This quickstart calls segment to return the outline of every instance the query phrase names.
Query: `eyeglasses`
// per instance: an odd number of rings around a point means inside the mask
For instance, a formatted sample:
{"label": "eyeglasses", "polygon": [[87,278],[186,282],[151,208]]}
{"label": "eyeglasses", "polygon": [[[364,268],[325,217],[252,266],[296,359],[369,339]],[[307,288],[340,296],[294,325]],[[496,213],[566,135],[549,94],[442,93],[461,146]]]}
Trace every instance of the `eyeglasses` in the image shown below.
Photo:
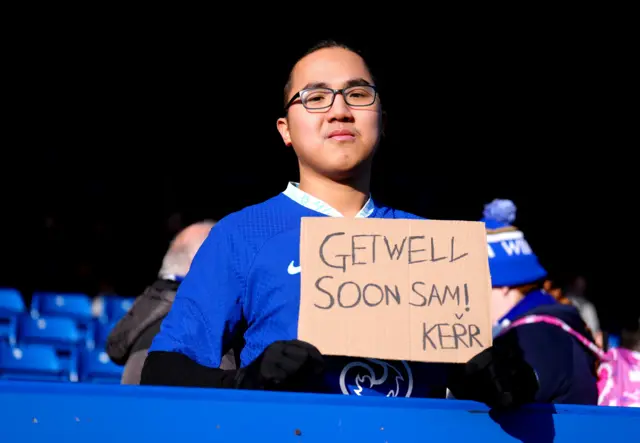
{"label": "eyeglasses", "polygon": [[320,110],[329,108],[333,105],[336,94],[341,94],[348,106],[359,107],[370,106],[375,102],[377,94],[376,87],[371,85],[362,85],[360,86],[353,86],[341,89],[319,88],[304,89],[295,94],[285,107],[285,111],[294,104],[294,101],[299,98],[304,107],[309,110]]}

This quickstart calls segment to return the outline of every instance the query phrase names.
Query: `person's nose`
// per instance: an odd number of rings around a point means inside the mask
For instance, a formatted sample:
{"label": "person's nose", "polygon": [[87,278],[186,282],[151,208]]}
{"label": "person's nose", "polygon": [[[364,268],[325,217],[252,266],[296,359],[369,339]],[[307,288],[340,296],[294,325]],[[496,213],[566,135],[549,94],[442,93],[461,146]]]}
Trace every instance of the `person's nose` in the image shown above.
{"label": "person's nose", "polygon": [[328,112],[327,118],[330,122],[334,121],[349,122],[353,121],[354,117],[351,109],[346,102],[341,94],[336,94],[333,104]]}

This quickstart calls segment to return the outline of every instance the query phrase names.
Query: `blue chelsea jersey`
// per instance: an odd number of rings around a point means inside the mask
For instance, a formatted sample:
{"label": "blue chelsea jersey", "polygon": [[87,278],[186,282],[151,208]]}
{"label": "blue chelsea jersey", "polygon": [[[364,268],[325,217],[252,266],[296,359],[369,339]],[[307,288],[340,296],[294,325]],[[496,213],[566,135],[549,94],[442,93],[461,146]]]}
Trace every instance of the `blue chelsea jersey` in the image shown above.
{"label": "blue chelsea jersey", "polygon": [[[299,254],[301,217],[343,216],[334,208],[302,191],[294,183],[290,183],[284,192],[262,203],[247,207],[224,218],[216,224],[194,258],[189,272],[179,288],[172,307],[149,351],[170,351],[182,353],[203,366],[218,367],[224,354],[228,351],[236,334],[243,334],[244,344],[240,354],[241,366],[246,366],[262,353],[267,346],[278,340],[297,339],[300,292],[300,277]],[[363,396],[368,395],[406,397],[445,397],[445,364],[431,364],[344,357],[325,356],[326,370],[326,384],[330,392]],[[394,219],[421,218],[412,214],[377,205],[370,198],[357,216]]]}

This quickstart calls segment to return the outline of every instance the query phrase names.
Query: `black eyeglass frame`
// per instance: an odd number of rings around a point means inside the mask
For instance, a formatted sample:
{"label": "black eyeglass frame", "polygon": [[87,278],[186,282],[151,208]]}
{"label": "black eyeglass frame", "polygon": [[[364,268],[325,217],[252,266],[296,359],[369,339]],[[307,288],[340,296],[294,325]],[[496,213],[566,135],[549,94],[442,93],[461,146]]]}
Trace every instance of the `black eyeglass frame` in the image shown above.
{"label": "black eyeglass frame", "polygon": [[[376,85],[353,85],[340,89],[334,89],[322,87],[307,88],[299,91],[293,96],[284,108],[285,113],[299,97],[301,99],[301,103],[307,110],[316,111],[330,108],[334,102],[337,94],[341,94],[349,107],[363,107],[370,106],[375,103],[378,93]],[[322,90],[331,92],[332,94],[331,102],[327,105],[319,108],[308,108],[302,100],[301,97],[303,93],[310,91],[319,91],[317,90],[323,91]],[[364,88],[371,88],[373,91],[373,97],[372,102],[364,105],[351,105],[348,101],[345,91],[357,88]]]}

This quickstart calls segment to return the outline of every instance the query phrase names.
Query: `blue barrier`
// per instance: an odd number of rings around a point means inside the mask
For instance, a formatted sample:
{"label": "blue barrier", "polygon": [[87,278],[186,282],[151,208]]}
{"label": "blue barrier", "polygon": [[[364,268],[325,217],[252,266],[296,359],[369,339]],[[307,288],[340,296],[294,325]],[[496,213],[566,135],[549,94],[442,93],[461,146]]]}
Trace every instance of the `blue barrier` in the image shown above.
{"label": "blue barrier", "polygon": [[329,443],[464,442],[580,442],[631,441],[640,424],[640,409],[605,407],[533,405],[516,412],[498,414],[479,404],[468,401],[363,397],[202,389],[32,382],[13,382],[1,381],[0,386],[0,439],[3,443],[37,441],[63,441],[67,443],[216,442],[304,443],[315,442]]}

